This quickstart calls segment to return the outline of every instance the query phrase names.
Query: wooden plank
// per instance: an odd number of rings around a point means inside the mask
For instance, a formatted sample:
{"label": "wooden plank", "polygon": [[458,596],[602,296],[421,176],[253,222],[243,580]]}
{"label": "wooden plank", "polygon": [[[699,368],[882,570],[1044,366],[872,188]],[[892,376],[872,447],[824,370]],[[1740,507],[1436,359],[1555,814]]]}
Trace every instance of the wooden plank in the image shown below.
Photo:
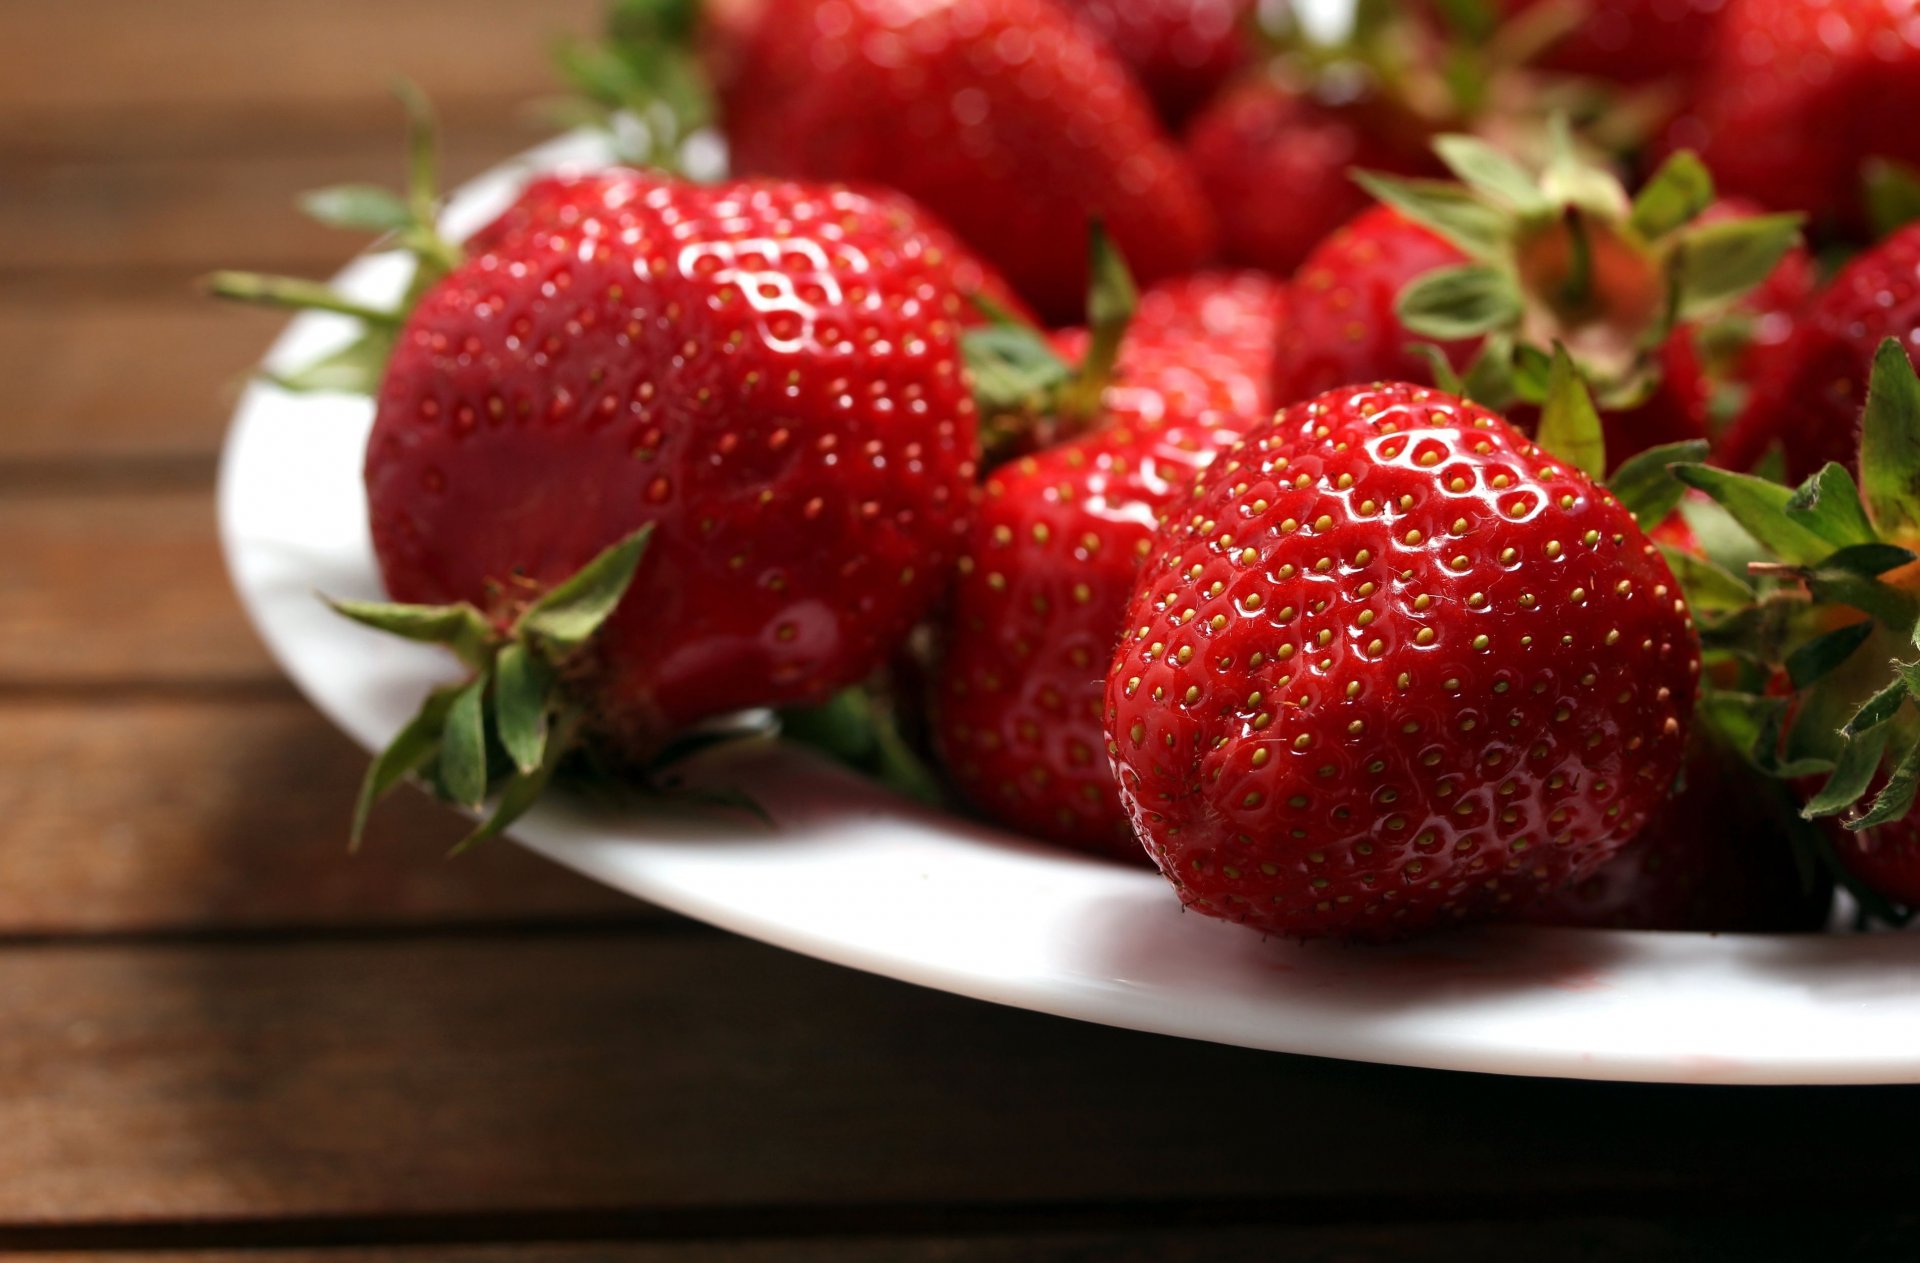
{"label": "wooden plank", "polygon": [[[366,239],[322,227],[298,215],[294,199],[307,190],[352,180],[394,186],[403,174],[402,132],[396,116],[387,128],[359,136],[339,148],[318,151],[279,146],[255,155],[216,150],[204,155],[134,155],[96,159],[53,158],[10,162],[0,180],[0,272],[16,278],[90,270],[100,274],[94,293],[119,294],[157,287],[177,292],[193,275],[220,267],[327,274],[343,264]],[[449,188],[544,138],[545,132],[529,124],[480,131],[448,127],[446,181]]]}
{"label": "wooden plank", "polygon": [[57,463],[103,458],[125,461],[198,459],[210,470],[241,384],[287,319],[286,314],[213,302],[183,284],[175,292],[90,298],[65,296],[0,300],[0,378],[9,384],[8,420],[0,429],[0,462]]}
{"label": "wooden plank", "polygon": [[1912,1136],[1920,1108],[1915,1089],[1793,1090],[1682,1089],[1475,1077],[1290,1058],[1070,1023],[887,982],[723,936],[598,935],[234,945],[48,947],[0,954],[0,1231],[68,1224],[339,1222],[394,1215],[421,1226],[464,1215],[502,1240],[583,1212],[618,1238],[813,1235],[840,1221],[876,1231],[943,1231],[945,1214],[986,1217],[1032,1207],[1170,1209],[1193,1202],[1228,1221],[1337,1222],[1612,1214],[1767,1213],[1812,1206],[1837,1215],[1911,1214]]}
{"label": "wooden plank", "polygon": [[217,545],[211,489],[189,489],[121,494],[0,496],[0,590],[6,593],[5,614],[0,619],[0,685],[153,682],[226,684],[275,680],[279,675],[242,615],[227,580]]}
{"label": "wooden plank", "polygon": [[0,937],[392,926],[567,919],[596,921],[667,917],[502,842],[448,861],[446,850],[464,834],[460,818],[411,789],[400,792],[376,815],[361,853],[348,855],[344,833],[365,756],[303,702],[292,698],[239,703],[199,700],[4,703],[0,711]]}
{"label": "wooden plank", "polygon": [[[1566,1263],[1693,1263],[1702,1258],[1898,1258],[1910,1250],[1920,1216],[1869,1216],[1865,1220],[1778,1216],[1632,1219],[1624,1216],[1541,1221],[1326,1226],[1192,1227],[1108,1231],[1030,1232],[1013,1235],[798,1239],[734,1242],[614,1242],[348,1248],[319,1250],[115,1252],[119,1263],[480,1263],[956,1263],[1335,1263],[1457,1263],[1461,1260],[1551,1259]],[[75,1263],[100,1256],[65,1253],[15,1256],[16,1263]]]}
{"label": "wooden plank", "polygon": [[496,117],[553,87],[548,51],[559,34],[591,32],[597,24],[598,0],[551,0],[535,5],[516,0],[333,0],[321,6],[297,0],[97,0],[79,6],[58,0],[7,0],[7,39],[0,42],[0,147],[140,147],[152,152],[169,137],[191,144],[195,138],[229,149],[238,135],[281,136],[298,124],[365,129],[383,110],[393,75],[407,73],[439,99],[452,115],[483,113]]}

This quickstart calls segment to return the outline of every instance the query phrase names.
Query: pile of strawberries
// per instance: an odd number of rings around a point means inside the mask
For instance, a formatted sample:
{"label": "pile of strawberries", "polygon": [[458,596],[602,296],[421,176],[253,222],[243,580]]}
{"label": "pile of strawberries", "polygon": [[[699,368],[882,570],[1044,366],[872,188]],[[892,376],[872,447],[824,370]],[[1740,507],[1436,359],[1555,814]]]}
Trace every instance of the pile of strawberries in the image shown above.
{"label": "pile of strawberries", "polygon": [[[371,309],[301,281],[222,275],[221,293],[359,316],[363,337],[284,383],[295,389],[368,389],[378,406],[364,465],[373,540],[390,603],[340,603],[348,617],[458,653],[471,675],[433,695],[371,770],[359,813],[408,776],[503,828],[562,772],[664,790],[677,763],[759,713],[901,787],[1061,845],[1159,868],[1187,907],[1285,937],[1390,938],[1481,918],[1704,931],[1818,929],[1838,881],[1863,920],[1896,923],[1920,903],[1920,660],[1920,223],[1920,11],[1908,0],[1429,0],[1357,4],[1341,32],[1230,0],[619,0],[604,43],[567,50],[569,73],[637,161],[543,178],[469,241],[439,237],[426,140],[404,197],[356,187],[315,194],[308,209],[414,252],[417,278],[397,309]],[[680,175],[709,122],[726,144],[729,178]]]}

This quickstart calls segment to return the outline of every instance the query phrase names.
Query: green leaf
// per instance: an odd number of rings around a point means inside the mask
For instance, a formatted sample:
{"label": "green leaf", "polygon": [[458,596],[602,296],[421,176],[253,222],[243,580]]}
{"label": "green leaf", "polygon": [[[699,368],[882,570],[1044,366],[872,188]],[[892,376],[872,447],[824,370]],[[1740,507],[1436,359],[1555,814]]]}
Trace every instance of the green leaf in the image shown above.
{"label": "green leaf", "polygon": [[1784,664],[1795,690],[1807,688],[1846,661],[1872,634],[1875,625],[1869,620],[1843,626],[1809,640],[1789,654]]}
{"label": "green leaf", "polygon": [[962,337],[963,354],[973,378],[975,396],[984,415],[1048,409],[1058,392],[1072,380],[1075,372],[1038,331],[1022,324],[995,324],[967,330]]}
{"label": "green leaf", "polygon": [[1802,216],[1795,214],[1774,214],[1697,225],[1686,230],[1680,239],[1678,262],[1678,318],[1683,321],[1695,320],[1733,301],[1766,278],[1780,260],[1799,240]]}
{"label": "green leaf", "polygon": [[1399,294],[1395,311],[1409,331],[1441,340],[1458,340],[1514,326],[1525,312],[1522,298],[1511,276],[1488,264],[1472,263],[1435,269],[1409,283]]}
{"label": "green leaf", "polygon": [[393,335],[384,328],[370,331],[339,348],[303,366],[284,373],[270,373],[267,378],[283,389],[298,393],[333,392],[371,396],[377,392],[391,353]]}
{"label": "green leaf", "polygon": [[1876,238],[1885,237],[1906,224],[1920,218],[1920,171],[1909,165],[1889,158],[1873,157],[1865,161],[1863,172],[1868,216]]}
{"label": "green leaf", "polygon": [[1547,397],[1538,427],[1537,442],[1550,453],[1571,464],[1597,481],[1604,476],[1606,459],[1601,421],[1583,379],[1563,347],[1556,343],[1551,365]]}
{"label": "green leaf", "polygon": [[548,591],[520,617],[515,627],[515,634],[532,642],[551,657],[563,657],[583,645],[615,610],[630,585],[645,552],[653,528],[650,522],[601,552],[567,580]]}
{"label": "green leaf", "polygon": [[279,309],[299,311],[321,311],[348,316],[374,327],[397,327],[402,317],[402,312],[361,303],[337,292],[325,283],[299,278],[237,271],[218,271],[204,278],[200,284],[212,297]]}
{"label": "green leaf", "polygon": [[1868,511],[1880,531],[1888,536],[1914,534],[1920,527],[1920,379],[1899,339],[1889,337],[1881,342],[1874,356],[1862,425],[1859,461]]}
{"label": "green leaf", "polygon": [[547,701],[552,682],[551,671],[520,642],[512,642],[500,651],[496,663],[496,681],[493,701],[496,727],[501,743],[522,775],[535,771],[544,760],[548,733]]}
{"label": "green leaf", "polygon": [[1543,214],[1551,208],[1535,177],[1515,160],[1481,139],[1469,135],[1447,134],[1434,139],[1433,148],[1442,161],[1457,178],[1484,196],[1506,204],[1522,215]]}
{"label": "green leaf", "polygon": [[1407,179],[1358,169],[1351,175],[1367,192],[1408,219],[1431,230],[1473,257],[1494,258],[1502,252],[1512,230],[1511,217],[1489,206],[1458,185],[1444,181]]}
{"label": "green leaf", "polygon": [[459,685],[435,690],[429,694],[418,711],[372,762],[360,786],[350,829],[350,847],[357,849],[362,839],[367,821],[374,805],[428,761],[438,749],[449,708],[460,691]]}
{"label": "green leaf", "polygon": [[1702,464],[1673,465],[1673,475],[1688,486],[1703,491],[1727,510],[1730,516],[1759,543],[1790,564],[1805,565],[1815,564],[1840,548],[1863,541],[1848,537],[1832,538],[1820,532],[1830,524],[1827,518],[1810,513],[1791,514],[1787,507],[1797,494],[1786,487],[1749,475],[1730,472]]}
{"label": "green leaf", "polygon": [[1543,405],[1548,399],[1552,384],[1553,357],[1536,346],[1523,343],[1515,348],[1512,356],[1514,388],[1519,397],[1529,402]]}
{"label": "green leaf", "polygon": [[1693,220],[1712,202],[1714,195],[1713,180],[1707,168],[1692,151],[1683,150],[1673,153],[1643,186],[1633,201],[1629,224],[1645,240],[1652,241]]}
{"label": "green leaf", "polygon": [[483,703],[490,676],[483,670],[456,693],[448,709],[441,737],[439,764],[439,785],[453,802],[469,808],[477,807],[485,797],[488,781]]}
{"label": "green leaf", "polygon": [[451,605],[421,605],[331,599],[322,597],[334,611],[366,626],[413,641],[443,645],[450,648],[470,665],[479,666],[490,656],[489,648],[496,635],[492,626],[477,608],[465,602]]}
{"label": "green leaf", "polygon": [[1643,530],[1650,529],[1665,519],[1679,503],[1686,488],[1670,471],[1669,466],[1680,463],[1697,463],[1705,459],[1709,446],[1706,440],[1689,440],[1649,448],[1627,459],[1608,479],[1607,486],[1634,517]]}
{"label": "green leaf", "polygon": [[1841,732],[1844,737],[1853,740],[1889,721],[1912,693],[1904,681],[1897,679],[1867,699],[1843,726]]}
{"label": "green leaf", "polygon": [[1743,580],[1709,560],[1660,544],[1662,554],[1685,593],[1690,607],[1698,613],[1722,613],[1743,609],[1754,601],[1755,593]]}
{"label": "green leaf", "polygon": [[1809,820],[1835,815],[1852,806],[1864,795],[1878,769],[1890,735],[1888,727],[1880,726],[1871,729],[1851,741],[1843,748],[1835,769],[1821,790],[1805,803],[1801,815]]}
{"label": "green leaf", "polygon": [[1835,462],[1830,462],[1795,489],[1787,504],[1787,512],[1824,537],[1846,548],[1877,543],[1878,539],[1862,503],[1859,489],[1845,467]]}
{"label": "green leaf", "polygon": [[1694,534],[1701,553],[1718,567],[1735,574],[1745,575],[1751,563],[1777,560],[1746,532],[1722,505],[1704,496],[1685,496],[1680,502],[1677,510],[1683,522]]}
{"label": "green leaf", "polygon": [[579,720],[575,717],[562,723],[547,743],[542,759],[533,769],[518,771],[502,786],[490,816],[452,848],[452,854],[459,855],[479,842],[499,835],[533,806],[550,783],[556,771],[572,748],[579,729]]}
{"label": "green leaf", "polygon": [[1431,382],[1436,388],[1453,395],[1470,398],[1460,375],[1455,371],[1442,348],[1431,342],[1420,341],[1407,343],[1404,348],[1408,354],[1421,358],[1427,363]]}
{"label": "green leaf", "polygon": [[1866,812],[1855,818],[1843,820],[1844,827],[1850,831],[1857,832],[1904,818],[1910,810],[1920,783],[1920,741],[1902,740],[1900,754],[1885,784]]}
{"label": "green leaf", "polygon": [[1059,408],[1065,415],[1085,419],[1098,416],[1119,355],[1121,343],[1138,305],[1138,291],[1121,253],[1097,218],[1089,224],[1089,290],[1087,299],[1088,343],[1082,362],[1059,399]]}
{"label": "green leaf", "polygon": [[1904,636],[1912,636],[1920,619],[1920,606],[1912,595],[1849,571],[1816,566],[1804,573],[1805,582],[1814,599],[1819,603],[1844,605],[1867,614],[1888,628]]}
{"label": "green leaf", "polygon": [[1842,548],[1820,563],[1823,569],[1833,569],[1871,578],[1916,560],[1915,553],[1896,545],[1881,543],[1863,543]]}
{"label": "green leaf", "polygon": [[1435,0],[1435,6],[1447,28],[1455,37],[1470,44],[1479,44],[1493,34],[1502,20],[1499,8],[1489,0]]}
{"label": "green leaf", "polygon": [[414,222],[413,212],[404,198],[388,189],[368,184],[345,184],[304,193],[299,199],[300,209],[310,218],[329,227],[383,233],[405,228]]}
{"label": "green leaf", "polygon": [[1496,332],[1484,337],[1477,353],[1468,365],[1461,381],[1461,395],[1497,413],[1506,411],[1518,398],[1513,364],[1515,352],[1511,337],[1503,332]]}

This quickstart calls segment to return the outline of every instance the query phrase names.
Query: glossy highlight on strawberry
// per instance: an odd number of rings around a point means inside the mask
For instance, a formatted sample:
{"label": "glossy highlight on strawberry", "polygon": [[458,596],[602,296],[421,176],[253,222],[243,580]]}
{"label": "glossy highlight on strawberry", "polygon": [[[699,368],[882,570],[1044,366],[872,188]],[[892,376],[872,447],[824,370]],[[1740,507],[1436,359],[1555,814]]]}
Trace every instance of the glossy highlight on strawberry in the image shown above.
{"label": "glossy highlight on strawberry", "polygon": [[1701,663],[1689,613],[1665,562],[1615,499],[1480,408],[1427,388],[1390,384],[1338,391],[1286,409],[1212,465],[1191,498],[1175,504],[1141,575],[1107,685],[1109,747],[1129,812],[1151,855],[1190,908],[1269,932],[1297,936],[1388,937],[1492,914],[1591,873],[1633,836],[1668,793],[1681,761]]}
{"label": "glossy highlight on strawberry", "polygon": [[470,602],[501,624],[613,542],[650,523],[654,534],[629,594],[575,667],[599,735],[630,756],[644,759],[665,736],[704,716],[745,707],[812,700],[865,675],[888,655],[938,592],[957,546],[978,457],[975,412],[959,362],[958,335],[969,310],[958,280],[978,272],[942,235],[924,232],[904,204],[836,188],[754,180],[698,187],[652,173],[615,170],[537,188],[539,213],[516,213],[478,238],[484,248],[427,293],[403,328],[383,387],[365,464],[375,549],[388,591],[399,602]]}

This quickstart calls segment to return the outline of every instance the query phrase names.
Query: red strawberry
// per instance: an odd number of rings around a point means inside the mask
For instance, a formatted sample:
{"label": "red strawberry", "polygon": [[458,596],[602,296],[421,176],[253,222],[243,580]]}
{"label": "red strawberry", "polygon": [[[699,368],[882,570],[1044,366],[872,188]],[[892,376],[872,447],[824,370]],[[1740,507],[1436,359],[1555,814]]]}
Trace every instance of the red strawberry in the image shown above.
{"label": "red strawberry", "polygon": [[1230,261],[1285,275],[1291,273],[1324,237],[1367,207],[1370,197],[1348,174],[1354,166],[1413,175],[1432,173],[1437,167],[1426,147],[1426,135],[1372,94],[1357,100],[1324,101],[1275,74],[1266,73],[1228,90],[1192,122],[1185,147],[1220,222],[1223,252]]}
{"label": "red strawberry", "polygon": [[1618,851],[1663,800],[1680,765],[1700,666],[1691,620],[1663,560],[1616,500],[1484,410],[1427,388],[1396,384],[1337,392],[1288,408],[1209,467],[1192,498],[1175,503],[1143,570],[1107,684],[1108,729],[1124,802],[1150,854],[1189,907],[1276,934],[1385,937],[1484,915],[1587,876]]}
{"label": "red strawberry", "polygon": [[770,0],[740,45],[729,53],[723,112],[733,162],[746,172],[888,184],[921,201],[999,268],[1044,316],[1071,318],[1085,290],[1084,234],[1089,216],[1101,219],[1142,282],[1190,270],[1211,252],[1213,226],[1196,182],[1123,66],[1070,16],[1044,0],[954,0],[903,6],[884,0]]}
{"label": "red strawberry", "polygon": [[1542,924],[1657,930],[1768,932],[1816,930],[1824,925],[1831,896],[1827,882],[1804,879],[1780,819],[1779,791],[1756,781],[1756,774],[1735,755],[1712,740],[1697,737],[1684,767],[1682,791],[1655,809],[1645,829],[1593,874],[1528,906],[1520,919]]}
{"label": "red strawberry", "polygon": [[720,711],[818,698],[879,665],[937,593],[958,543],[977,454],[975,411],[959,365],[960,279],[979,277],[978,267],[922,229],[905,207],[839,189],[750,180],[703,187],[635,171],[613,171],[539,192],[566,211],[481,234],[493,244],[428,291],[402,330],[380,394],[365,466],[374,542],[387,590],[401,602],[471,603],[499,626],[615,541],[649,525],[653,537],[627,597],[585,652],[565,665],[566,687],[604,739],[642,759],[678,728]]}
{"label": "red strawberry", "polygon": [[[1439,268],[1465,263],[1467,257],[1454,245],[1385,205],[1370,207],[1326,238],[1301,264],[1288,290],[1289,329],[1276,363],[1275,397],[1281,404],[1308,399],[1340,386],[1387,380],[1421,381],[1431,376],[1430,364],[1411,347],[1421,339],[1403,327],[1394,309],[1401,291],[1414,280]],[[1474,351],[1474,341],[1465,338],[1444,344],[1447,358],[1457,368],[1464,368]]]}
{"label": "red strawberry", "polygon": [[[1532,425],[1552,344],[1563,344],[1596,392],[1610,455],[1617,463],[1653,446],[1705,437],[1707,385],[1694,345],[1697,322],[1718,320],[1762,279],[1797,237],[1790,217],[1703,219],[1712,197],[1711,179],[1691,155],[1677,155],[1631,200],[1615,178],[1562,150],[1538,176],[1483,141],[1446,135],[1435,146],[1464,183],[1458,187],[1368,173],[1361,178],[1394,210],[1372,209],[1321,245],[1296,273],[1289,301],[1295,319],[1276,382],[1280,399],[1300,399],[1337,386],[1398,378],[1451,386],[1457,373],[1475,398],[1500,407],[1517,425]],[[1420,341],[1439,344],[1452,371],[1440,374],[1411,348]]]}
{"label": "red strawberry", "polygon": [[[1141,555],[1161,510],[1230,439],[1267,414],[1278,288],[1255,276],[1199,276],[1147,292],[1122,347],[1096,434],[1005,465],[989,477],[946,617],[947,645],[936,697],[935,742],[956,786],[982,811],[1029,834],[1134,860],[1143,858],[1119,804],[1105,750],[1102,711],[1105,675]],[[1087,338],[1077,332],[1056,339],[1062,354],[1078,356]]]}
{"label": "red strawberry", "polygon": [[1789,337],[1758,374],[1749,404],[1725,437],[1718,459],[1731,468],[1750,467],[1777,443],[1785,450],[1789,477],[1796,482],[1831,460],[1853,465],[1857,452],[1858,428],[1875,349],[1880,340],[1892,336],[1910,348],[1920,347],[1920,224],[1910,225],[1850,261],[1804,310]]}
{"label": "red strawberry", "polygon": [[[1698,72],[1710,51],[1726,0],[1589,0],[1578,26],[1554,43],[1536,63],[1548,69],[1627,84],[1642,84],[1661,79],[1684,79]],[[1541,7],[1548,0],[1503,0],[1501,7],[1510,16]]]}
{"label": "red strawberry", "polygon": [[1064,0],[1064,6],[1074,11],[1129,66],[1165,118],[1177,123],[1200,105],[1250,56],[1250,42],[1245,26],[1255,7],[1254,0]]}
{"label": "red strawberry", "polygon": [[1920,161],[1920,131],[1911,122],[1920,112],[1920,42],[1913,0],[1729,0],[1694,107],[1697,116],[1676,128],[1677,142],[1698,147],[1726,191],[1746,196],[1775,209],[1798,210],[1856,225],[1861,217],[1862,163],[1871,156]]}
{"label": "red strawberry", "polygon": [[1920,909],[1920,823],[1910,817],[1862,832],[1838,836],[1833,843],[1834,854],[1845,869],[1866,886],[1897,904],[1909,909]]}

